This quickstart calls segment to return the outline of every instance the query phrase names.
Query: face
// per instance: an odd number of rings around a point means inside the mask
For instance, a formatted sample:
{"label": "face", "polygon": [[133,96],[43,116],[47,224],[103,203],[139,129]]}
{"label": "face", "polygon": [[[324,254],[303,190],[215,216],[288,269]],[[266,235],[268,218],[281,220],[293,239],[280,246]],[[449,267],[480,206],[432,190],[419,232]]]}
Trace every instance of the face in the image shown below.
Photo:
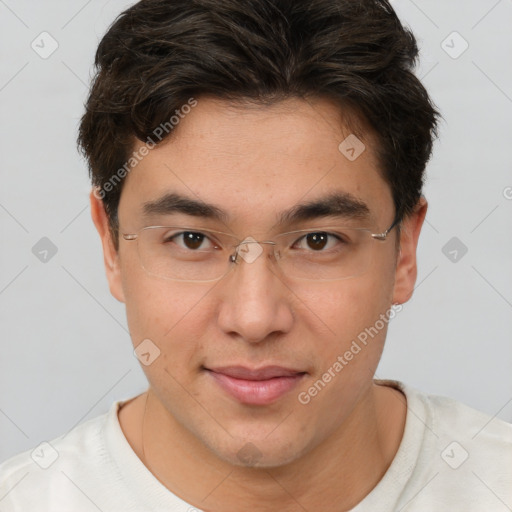
{"label": "face", "polygon": [[[400,255],[396,247],[396,230],[392,230],[385,242],[375,241],[377,254],[364,274],[344,280],[322,281],[292,279],[279,272],[269,246],[251,263],[242,260],[217,282],[182,282],[162,279],[146,272],[140,265],[136,242],[120,238],[118,251],[113,250],[101,204],[93,197],[95,222],[103,239],[111,293],[126,304],[128,323],[134,347],[148,339],[161,353],[150,365],[143,367],[152,389],[172,423],[199,441],[221,459],[240,466],[255,458],[260,466],[271,467],[291,462],[337,434],[371,390],[373,376],[383,349],[387,323],[382,321],[394,302],[405,302],[410,297],[416,275],[414,251],[426,207],[404,224]],[[394,220],[395,211],[390,188],[381,177],[369,133],[365,138],[366,149],[352,162],[337,147],[350,133],[337,109],[327,101],[288,100],[271,107],[231,107],[222,101],[204,98],[179,124],[171,140],[152,149],[126,177],[119,206],[120,233],[134,233],[148,225],[179,225],[201,227],[236,234],[239,239],[271,240],[277,233],[335,224],[369,228],[373,234],[385,231]],[[319,200],[334,192],[349,194],[369,207],[367,218],[320,217],[277,227],[278,214],[301,203]],[[145,216],[143,206],[172,193],[215,206],[227,215],[221,220],[176,212],[155,211]],[[362,343],[360,334],[380,320],[378,332]]]}

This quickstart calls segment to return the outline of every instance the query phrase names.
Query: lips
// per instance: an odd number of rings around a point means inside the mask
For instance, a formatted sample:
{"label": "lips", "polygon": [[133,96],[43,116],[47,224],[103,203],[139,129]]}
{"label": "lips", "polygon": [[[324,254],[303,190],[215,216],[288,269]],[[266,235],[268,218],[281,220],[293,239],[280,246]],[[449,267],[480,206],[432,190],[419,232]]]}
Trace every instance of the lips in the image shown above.
{"label": "lips", "polygon": [[266,380],[278,377],[288,377],[297,375],[305,372],[299,370],[289,369],[278,366],[269,366],[259,369],[250,369],[240,366],[227,366],[229,367],[207,368],[211,371],[238,379],[257,381]]}
{"label": "lips", "polygon": [[257,369],[252,369],[240,366],[227,366],[223,367],[204,368],[213,380],[223,391],[243,404],[260,405],[267,405],[276,401],[296,386],[307,373],[303,371],[277,366],[268,366]]}

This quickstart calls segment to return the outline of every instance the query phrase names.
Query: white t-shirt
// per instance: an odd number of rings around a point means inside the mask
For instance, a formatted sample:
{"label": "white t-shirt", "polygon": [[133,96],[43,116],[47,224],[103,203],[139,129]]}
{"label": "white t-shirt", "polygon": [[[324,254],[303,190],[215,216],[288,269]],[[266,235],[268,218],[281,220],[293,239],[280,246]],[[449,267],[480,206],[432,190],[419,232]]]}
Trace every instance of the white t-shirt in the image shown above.
{"label": "white t-shirt", "polygon": [[[452,399],[422,393],[400,382],[380,380],[375,382],[396,387],[405,393],[408,407],[404,434],[397,453],[386,473],[376,486],[351,512],[504,512],[512,510],[512,425],[468,407]],[[68,433],[35,450],[19,454],[0,465],[0,512],[192,512],[200,510],[181,500],[160,483],[144,465],[131,448],[120,427],[117,411],[125,401],[114,402],[108,413],[81,424]]]}

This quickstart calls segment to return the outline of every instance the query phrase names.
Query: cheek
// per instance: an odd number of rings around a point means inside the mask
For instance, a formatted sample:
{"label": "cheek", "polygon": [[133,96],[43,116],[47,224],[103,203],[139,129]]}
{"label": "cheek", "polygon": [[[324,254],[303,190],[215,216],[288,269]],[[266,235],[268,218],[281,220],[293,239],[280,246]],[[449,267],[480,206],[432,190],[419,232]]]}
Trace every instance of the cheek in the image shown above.
{"label": "cheek", "polygon": [[126,313],[131,336],[135,346],[139,340],[147,338],[161,340],[178,320],[180,311],[183,305],[178,288],[171,282],[149,276],[141,266],[135,251],[126,251],[120,259],[123,290],[126,300]]}
{"label": "cheek", "polygon": [[[389,320],[394,316],[389,309],[392,286],[392,275],[383,273],[371,274],[340,282],[335,286],[319,288],[305,297],[307,289],[303,290],[301,297],[315,313],[308,316],[311,323],[310,328],[313,333],[318,333],[321,327],[328,335],[315,337],[315,354],[317,371],[302,389],[301,404],[307,403],[311,416],[318,417],[317,432],[328,431],[341,423],[357,403],[358,398],[371,384],[382,353]],[[381,314],[387,319],[382,320]]]}
{"label": "cheek", "polygon": [[[160,351],[161,356],[158,367],[163,364],[167,366],[171,361],[173,367],[179,370],[185,369],[201,350],[201,333],[205,332],[208,313],[203,306],[207,303],[208,293],[212,285],[200,286],[195,283],[181,283],[159,279],[148,275],[133,258],[126,257],[122,264],[123,288],[126,299],[126,315],[132,342],[135,348],[144,340],[150,339]],[[144,367],[144,371],[151,371],[152,367]]]}
{"label": "cheek", "polygon": [[331,345],[334,341],[337,347],[343,346],[347,340],[357,336],[364,329],[375,323],[381,313],[385,313],[388,309],[393,288],[393,280],[390,274],[368,274],[359,277],[325,284],[305,285],[294,290],[302,305],[303,313],[302,318],[312,332],[326,334],[317,341],[323,340],[327,345]]}
{"label": "cheek", "polygon": [[[318,383],[317,387],[323,390],[324,382],[326,389],[321,392],[322,397],[317,403],[331,404],[335,409],[342,401],[345,405],[339,410],[348,411],[360,392],[370,384],[381,357],[390,316],[390,305],[392,296],[394,276],[388,261],[382,259],[378,267],[360,277],[313,287],[304,286],[297,294],[305,306],[301,316],[314,340],[314,357],[318,373],[313,380]],[[381,320],[381,315],[385,316],[387,321]]]}

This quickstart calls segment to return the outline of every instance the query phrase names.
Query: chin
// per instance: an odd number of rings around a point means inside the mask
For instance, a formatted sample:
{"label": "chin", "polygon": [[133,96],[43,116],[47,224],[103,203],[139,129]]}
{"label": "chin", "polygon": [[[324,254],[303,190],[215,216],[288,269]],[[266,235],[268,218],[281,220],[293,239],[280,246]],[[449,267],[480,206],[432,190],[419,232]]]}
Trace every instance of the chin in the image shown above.
{"label": "chin", "polygon": [[298,459],[307,449],[304,443],[304,438],[301,439],[298,432],[295,443],[292,436],[282,436],[271,441],[261,437],[227,438],[224,443],[212,445],[206,441],[206,443],[217,457],[234,466],[246,468],[270,468],[281,467],[291,463]]}

